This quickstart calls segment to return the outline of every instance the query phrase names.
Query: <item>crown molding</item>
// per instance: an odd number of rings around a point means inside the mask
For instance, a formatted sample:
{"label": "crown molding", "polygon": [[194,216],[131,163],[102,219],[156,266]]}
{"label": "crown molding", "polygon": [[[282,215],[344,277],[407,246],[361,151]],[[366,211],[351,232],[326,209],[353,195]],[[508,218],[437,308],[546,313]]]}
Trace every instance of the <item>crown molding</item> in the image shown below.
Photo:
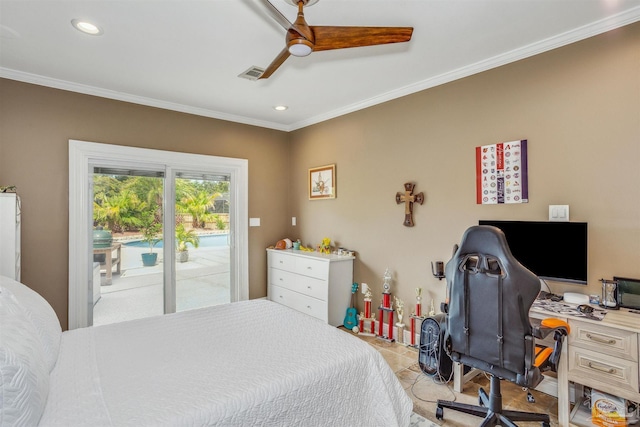
{"label": "crown molding", "polygon": [[311,117],[305,120],[289,124],[258,120],[242,116],[233,115],[222,112],[135,95],[24,72],[0,67],[0,77],[48,87],[132,103],[239,123],[288,132],[296,130],[408,95],[444,84],[548,51],[630,24],[640,21],[640,6],[544,40],[439,75],[364,100]]}

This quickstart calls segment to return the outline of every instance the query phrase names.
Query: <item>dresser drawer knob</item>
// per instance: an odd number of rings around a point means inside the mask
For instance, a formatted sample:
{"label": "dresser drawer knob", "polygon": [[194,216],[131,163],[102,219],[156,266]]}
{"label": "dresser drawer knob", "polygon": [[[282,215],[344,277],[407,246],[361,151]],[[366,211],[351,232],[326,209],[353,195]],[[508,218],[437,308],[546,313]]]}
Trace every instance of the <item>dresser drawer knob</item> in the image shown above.
{"label": "dresser drawer knob", "polygon": [[311,290],[313,288],[311,286],[307,286],[307,289]]}
{"label": "dresser drawer knob", "polygon": [[612,345],[616,343],[616,340],[614,339],[605,339],[595,336],[592,335],[588,333],[586,334],[587,338],[588,338],[599,343],[607,344]]}
{"label": "dresser drawer knob", "polygon": [[601,366],[599,366],[591,362],[589,362],[588,365],[590,368],[603,372],[610,374],[612,374],[616,372],[616,369],[614,368],[609,367],[609,368]]}

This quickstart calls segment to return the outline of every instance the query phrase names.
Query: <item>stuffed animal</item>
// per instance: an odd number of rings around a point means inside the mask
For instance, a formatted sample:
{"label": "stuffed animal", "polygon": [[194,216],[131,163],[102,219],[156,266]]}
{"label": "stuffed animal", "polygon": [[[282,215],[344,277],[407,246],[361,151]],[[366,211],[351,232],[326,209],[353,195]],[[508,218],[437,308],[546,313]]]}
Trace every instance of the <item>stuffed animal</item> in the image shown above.
{"label": "stuffed animal", "polygon": [[331,239],[327,238],[323,238],[322,241],[322,242],[319,246],[319,252],[321,253],[330,254],[331,252],[331,244],[330,246]]}

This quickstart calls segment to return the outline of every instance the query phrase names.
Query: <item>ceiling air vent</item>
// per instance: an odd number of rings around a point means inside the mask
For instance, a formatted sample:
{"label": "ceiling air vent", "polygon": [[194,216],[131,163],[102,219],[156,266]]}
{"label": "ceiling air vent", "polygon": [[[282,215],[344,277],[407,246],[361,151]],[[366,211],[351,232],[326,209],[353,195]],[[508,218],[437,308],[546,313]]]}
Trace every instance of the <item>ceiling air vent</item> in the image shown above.
{"label": "ceiling air vent", "polygon": [[248,69],[242,73],[237,76],[239,77],[251,80],[258,80],[263,73],[264,73],[265,69],[255,66],[253,66]]}

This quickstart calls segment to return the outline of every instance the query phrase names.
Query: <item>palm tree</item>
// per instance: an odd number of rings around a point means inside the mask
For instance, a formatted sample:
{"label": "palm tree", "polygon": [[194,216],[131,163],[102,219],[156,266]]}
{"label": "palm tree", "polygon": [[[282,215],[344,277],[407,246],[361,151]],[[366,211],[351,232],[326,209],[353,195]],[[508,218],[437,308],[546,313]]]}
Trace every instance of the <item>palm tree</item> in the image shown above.
{"label": "palm tree", "polygon": [[145,201],[149,210],[153,211],[156,221],[162,222],[162,211],[164,190],[163,185],[163,179],[155,177],[132,177],[128,184],[127,188],[131,188],[135,192],[139,199]]}
{"label": "palm tree", "polygon": [[180,213],[187,213],[192,215],[192,224],[193,228],[204,228],[206,221],[212,218],[214,216],[208,212],[209,207],[213,207],[215,199],[221,195],[220,193],[209,193],[205,191],[200,191],[188,194],[179,201],[176,206],[176,210]]}
{"label": "palm tree", "polygon": [[108,229],[114,232],[123,232],[129,228],[137,228],[141,223],[137,213],[144,208],[144,203],[140,202],[137,196],[129,190],[123,190],[111,196],[103,194],[97,196],[94,202],[94,219],[97,223],[106,224]]}

